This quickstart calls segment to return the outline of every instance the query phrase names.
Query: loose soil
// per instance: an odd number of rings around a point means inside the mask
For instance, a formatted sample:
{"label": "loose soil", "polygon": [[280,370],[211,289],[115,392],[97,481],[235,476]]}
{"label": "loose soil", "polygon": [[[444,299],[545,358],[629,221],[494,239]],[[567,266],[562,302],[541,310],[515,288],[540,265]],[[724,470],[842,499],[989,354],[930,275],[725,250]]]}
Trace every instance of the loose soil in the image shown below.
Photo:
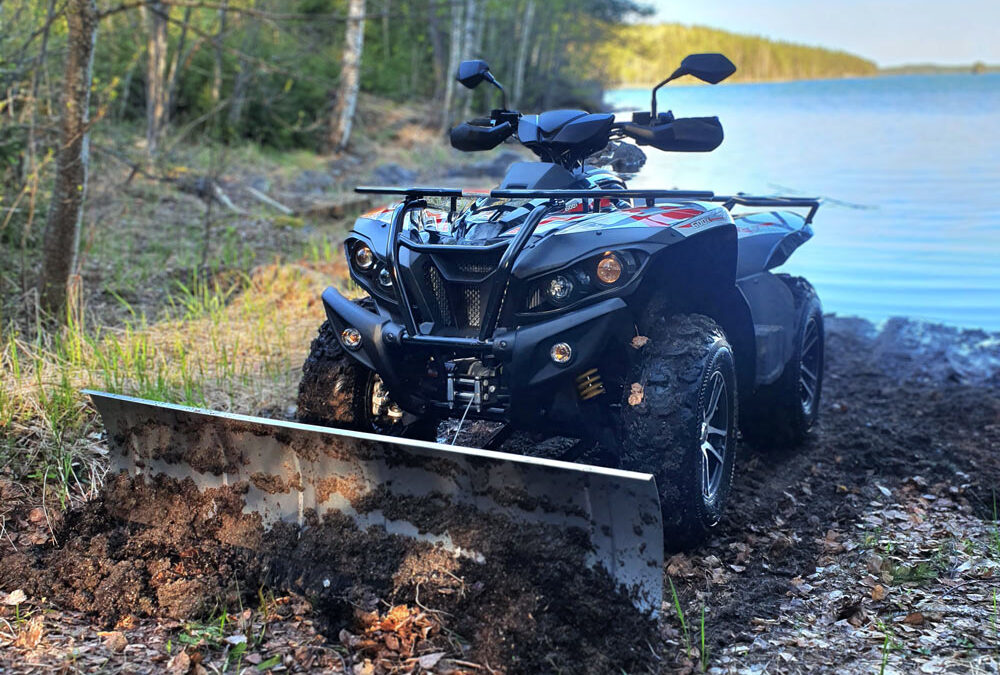
{"label": "loose soil", "polygon": [[[287,528],[274,528],[257,550],[217,544],[218,528],[238,528],[222,539],[254,536],[256,524],[235,512],[210,513],[196,490],[162,503],[161,520],[153,526],[122,522],[97,500],[53,523],[57,545],[35,543],[50,524],[22,509],[7,514],[7,538],[0,541],[0,619],[11,622],[12,610],[1,603],[18,589],[26,596],[25,606],[57,606],[44,621],[78,623],[82,613],[100,629],[119,627],[129,642],[153,625],[177,636],[180,619],[213,616],[255,604],[259,589],[275,589],[288,609],[273,631],[287,642],[257,643],[253,653],[268,657],[296,639],[313,650],[304,655],[286,646],[284,665],[295,672],[320,666],[341,672],[664,672],[698,669],[700,660],[723,671],[759,670],[847,672],[878,669],[881,657],[898,669],[995,667],[999,643],[990,632],[986,609],[1000,558],[987,541],[995,514],[995,489],[1000,483],[1000,401],[996,336],[896,322],[877,330],[865,321],[828,319],[827,366],[821,422],[805,447],[793,453],[781,448],[744,448],[728,513],[716,534],[701,549],[669,558],[664,570],[664,619],[656,629],[637,617],[602,575],[580,569],[572,538],[561,532],[539,537],[488,526],[492,562],[484,566],[396,536],[364,537],[349,522],[329,519],[298,534]],[[26,645],[26,625],[0,656],[0,670],[34,656],[51,667],[68,662]],[[902,549],[906,541],[934,564],[922,577]],[[202,645],[195,650],[201,662],[218,664],[222,648]],[[95,652],[119,664],[113,644],[105,638]],[[960,637],[941,627],[967,620]],[[686,617],[683,627],[675,612],[671,586]],[[933,555],[920,548],[935,541]],[[977,564],[949,564],[958,557]]]}

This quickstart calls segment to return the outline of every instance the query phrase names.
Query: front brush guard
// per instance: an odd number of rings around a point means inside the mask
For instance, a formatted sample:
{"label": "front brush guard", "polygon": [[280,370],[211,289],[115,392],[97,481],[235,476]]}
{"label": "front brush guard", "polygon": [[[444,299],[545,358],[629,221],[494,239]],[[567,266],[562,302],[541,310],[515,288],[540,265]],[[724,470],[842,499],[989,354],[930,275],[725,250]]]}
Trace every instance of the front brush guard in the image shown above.
{"label": "front brush guard", "polygon": [[[506,372],[512,393],[545,387],[565,377],[575,376],[592,366],[611,341],[624,339],[631,334],[632,319],[624,299],[610,298],[562,316],[513,329],[498,329],[488,339],[409,334],[404,326],[365,309],[345,297],[336,288],[328,287],[322,294],[326,314],[339,336],[344,329],[352,326],[362,334],[362,345],[357,351],[345,348],[346,352],[365,366],[379,374],[397,404],[413,414],[424,414],[427,410],[427,401],[412,395],[402,381],[397,364],[408,357],[411,348],[441,348],[471,356],[490,356],[509,365]],[[555,365],[548,356],[551,346],[558,342],[567,342],[573,347],[573,358],[567,365]]]}

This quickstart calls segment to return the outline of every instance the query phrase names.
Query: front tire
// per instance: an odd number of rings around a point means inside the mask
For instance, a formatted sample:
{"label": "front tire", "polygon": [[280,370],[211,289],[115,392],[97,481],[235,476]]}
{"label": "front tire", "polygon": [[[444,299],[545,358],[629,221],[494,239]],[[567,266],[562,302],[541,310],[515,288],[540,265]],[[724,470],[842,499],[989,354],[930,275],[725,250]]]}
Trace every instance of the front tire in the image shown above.
{"label": "front tire", "polygon": [[694,313],[647,319],[648,325],[639,327],[650,340],[640,349],[632,385],[625,387],[620,434],[622,440],[621,468],[654,474],[660,494],[666,548],[676,550],[697,545],[720,520],[731,490],[736,457],[737,401],[735,364],[732,349],[722,329],[709,317]]}
{"label": "front tire", "polygon": [[334,326],[327,320],[321,326],[303,366],[303,375],[300,382],[296,418],[306,423],[422,440],[437,441],[437,420],[418,418],[407,413],[393,415],[376,413],[374,408],[386,409],[390,404],[377,405],[376,397],[379,401],[388,399],[378,373],[367,368],[346,353],[339,340]]}

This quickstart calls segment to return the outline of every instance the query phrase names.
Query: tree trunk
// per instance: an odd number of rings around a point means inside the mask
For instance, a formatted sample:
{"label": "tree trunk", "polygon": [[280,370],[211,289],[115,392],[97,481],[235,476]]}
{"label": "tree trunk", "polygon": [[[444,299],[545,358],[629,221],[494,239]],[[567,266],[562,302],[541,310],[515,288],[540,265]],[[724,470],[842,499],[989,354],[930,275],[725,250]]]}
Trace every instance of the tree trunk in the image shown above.
{"label": "tree trunk", "polygon": [[69,0],[66,7],[68,34],[63,90],[60,141],[57,153],[55,179],[43,244],[43,258],[40,281],[40,298],[44,308],[56,315],[65,305],[68,282],[75,269],[82,217],[82,206],[86,194],[89,156],[89,104],[98,21],[96,0]]}
{"label": "tree trunk", "polygon": [[148,23],[146,104],[147,112],[147,154],[151,161],[157,153],[160,137],[164,129],[163,125],[166,107],[165,75],[167,59],[167,6],[158,0],[147,0],[145,8]]}
{"label": "tree trunk", "polygon": [[517,58],[513,88],[512,106],[515,110],[522,100],[525,73],[529,52],[531,33],[531,28],[534,18],[535,4],[534,0],[527,0],[522,21],[520,41]]}
{"label": "tree trunk", "polygon": [[333,110],[329,144],[332,149],[343,150],[348,144],[355,111],[360,83],[360,67],[363,48],[365,0],[350,0],[344,47],[341,66],[340,81]]}
{"label": "tree trunk", "polygon": [[228,0],[223,0],[222,6],[218,9],[219,23],[219,27],[214,39],[215,53],[213,67],[213,76],[210,94],[211,100],[214,106],[219,103],[221,95],[223,60],[223,51],[222,36],[225,30],[226,15]]}
{"label": "tree trunk", "polygon": [[[466,0],[466,4],[462,48],[462,60],[467,60],[475,58],[478,47],[476,39],[476,0]],[[463,98],[461,113],[461,119],[466,119],[470,116],[471,104],[473,93],[469,90]]]}
{"label": "tree trunk", "polygon": [[451,17],[450,46],[448,68],[446,75],[445,94],[442,113],[441,124],[442,133],[450,128],[452,108],[456,83],[455,79],[461,56],[463,23],[462,18],[462,5],[458,2],[452,2],[451,7]]}
{"label": "tree trunk", "polygon": [[[242,117],[242,111],[246,101],[247,92],[253,72],[251,64],[245,57],[241,56],[239,60],[239,64],[230,99],[227,122],[229,134],[235,134]],[[252,52],[258,36],[260,23],[254,19],[249,25],[244,33],[240,50],[241,54],[248,54]]]}
{"label": "tree trunk", "polygon": [[168,125],[170,118],[176,107],[176,96],[179,77],[179,70],[185,57],[185,49],[190,21],[193,7],[189,6],[185,8],[181,30],[176,49],[168,70],[165,99],[165,116],[163,122],[164,126]]}
{"label": "tree trunk", "polygon": [[434,83],[434,87],[432,100],[438,101],[443,97],[444,93],[446,73],[445,74],[444,51],[439,22],[438,9],[433,0],[427,10],[428,14],[428,19],[427,23],[430,43],[432,48],[432,59]]}

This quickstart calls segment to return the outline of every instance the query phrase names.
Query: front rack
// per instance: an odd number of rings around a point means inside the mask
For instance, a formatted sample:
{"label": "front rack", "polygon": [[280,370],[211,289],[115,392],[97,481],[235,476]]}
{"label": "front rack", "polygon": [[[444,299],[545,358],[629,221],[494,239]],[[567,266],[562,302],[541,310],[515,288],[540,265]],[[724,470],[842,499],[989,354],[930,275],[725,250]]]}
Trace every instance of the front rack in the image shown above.
{"label": "front rack", "polygon": [[[492,336],[498,323],[501,301],[505,294],[513,264],[544,217],[556,208],[557,202],[576,199],[582,200],[583,211],[599,210],[602,199],[642,199],[648,208],[654,206],[658,199],[674,199],[720,203],[729,211],[736,206],[809,208],[805,223],[810,223],[822,202],[815,198],[767,197],[740,194],[728,196],[717,195],[710,191],[650,190],[559,190],[497,189],[489,191],[464,190],[460,188],[359,186],[355,188],[356,193],[404,196],[403,203],[395,207],[391,220],[387,264],[403,310],[406,334],[400,336],[401,342],[438,346],[467,347],[479,349],[492,349]],[[545,199],[549,201],[533,208],[500,260],[496,274],[500,275],[498,289],[492,293],[484,315],[478,338],[441,337],[421,334],[400,272],[398,259],[405,216],[410,211],[425,206],[427,197],[446,198],[450,200],[449,221],[456,215],[458,198]]]}
{"label": "front rack", "polygon": [[565,190],[497,189],[486,191],[464,190],[460,188],[359,186],[354,190],[359,193],[404,196],[409,201],[429,197],[450,198],[453,212],[457,207],[457,199],[489,197],[503,199],[542,199],[563,200],[582,199],[584,212],[597,207],[601,199],[642,199],[649,208],[661,199],[677,199],[720,203],[729,211],[736,206],[805,208],[809,210],[804,222],[811,223],[822,201],[816,198],[754,196],[743,193],[732,195],[718,195],[710,191],[657,190],[630,189],[626,190]]}

